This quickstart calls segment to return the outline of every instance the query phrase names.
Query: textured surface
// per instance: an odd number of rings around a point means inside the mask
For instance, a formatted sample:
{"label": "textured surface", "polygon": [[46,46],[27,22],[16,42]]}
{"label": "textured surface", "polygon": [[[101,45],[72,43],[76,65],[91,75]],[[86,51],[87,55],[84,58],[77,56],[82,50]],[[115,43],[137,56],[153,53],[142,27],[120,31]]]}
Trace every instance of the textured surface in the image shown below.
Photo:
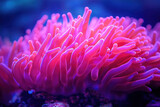
{"label": "textured surface", "polygon": [[[150,92],[151,91],[150,82],[159,86],[158,82],[160,81],[160,52],[159,54],[160,46],[159,38],[160,32],[159,33],[160,26],[158,23],[153,29],[148,25],[146,28],[141,26],[143,19],[137,20],[129,17],[113,18],[112,16],[104,18],[97,18],[95,17],[90,20],[91,10],[86,6],[83,16],[78,16],[77,18],[73,18],[71,13],[64,14],[62,15],[63,23],[57,21],[61,14],[52,14],[51,19],[50,19],[45,15],[40,19],[32,30],[27,29],[25,37],[20,37],[18,41],[11,43],[7,40],[5,41],[1,41],[0,60],[0,90],[2,98],[8,93],[18,90],[28,90],[33,89],[36,91],[42,91],[54,94],[61,94],[66,95],[81,92],[88,87],[95,89],[109,97],[115,93],[122,94],[138,90]],[[46,26],[44,23],[47,21]]]}

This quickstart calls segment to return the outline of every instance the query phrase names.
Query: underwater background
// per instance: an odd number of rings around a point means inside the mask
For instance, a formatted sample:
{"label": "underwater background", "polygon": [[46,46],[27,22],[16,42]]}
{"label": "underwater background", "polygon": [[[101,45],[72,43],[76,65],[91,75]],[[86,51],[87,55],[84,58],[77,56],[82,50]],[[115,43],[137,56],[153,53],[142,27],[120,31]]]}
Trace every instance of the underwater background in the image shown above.
{"label": "underwater background", "polygon": [[[120,16],[118,17],[127,16],[132,17],[137,19],[142,18],[145,22],[141,25],[145,27],[149,24],[154,27],[160,20],[160,0],[0,0],[0,36],[2,39],[9,38],[11,41],[16,40],[21,36],[24,36],[26,33],[26,29],[33,29],[36,24],[37,20],[41,18],[45,14],[50,17],[52,13],[60,13],[61,16],[63,13],[72,12],[73,17],[77,17],[79,14],[82,15],[84,10],[84,7],[88,6],[92,11],[91,17],[105,17],[114,16],[112,17]],[[101,98],[92,90],[87,90],[82,94],[73,95],[68,97],[60,96],[53,96],[46,93],[37,93],[30,91],[26,91],[22,92],[21,96],[21,100],[16,100],[17,102],[13,105],[17,106],[19,104],[23,105],[27,105],[27,102],[32,105],[33,104],[37,106],[42,105],[45,107],[49,106],[45,104],[47,101],[51,104],[56,101],[61,101],[68,102],[68,104],[76,106],[79,104],[79,106],[83,106],[85,103],[89,105],[93,104],[95,105],[99,105],[108,103],[108,107],[116,106],[120,107],[120,105],[124,107],[124,105],[127,106],[133,105],[133,107],[138,105],[141,106],[148,104],[157,103],[156,107],[160,105],[160,93],[159,89],[153,89],[153,93],[140,92],[130,93],[125,101],[114,101],[109,102],[107,99]],[[62,22],[62,18],[60,18],[58,22]],[[58,104],[61,105],[66,105],[62,104]]]}
{"label": "underwater background", "polygon": [[87,6],[93,11],[91,17],[101,17],[114,16],[112,17],[119,16],[119,17],[126,16],[133,17],[137,19],[141,18],[145,19],[143,25],[145,26],[150,23],[153,27],[157,22],[160,22],[160,0],[0,0],[0,34],[1,38],[8,37],[13,41],[13,40],[17,40],[19,36],[21,36],[25,35],[26,28],[27,29],[33,29],[34,25],[35,25],[37,20],[43,15],[46,14],[49,16],[53,13],[58,13],[62,14],[64,13],[71,12],[73,16],[74,17],[75,17],[80,14],[83,14],[84,7]]}

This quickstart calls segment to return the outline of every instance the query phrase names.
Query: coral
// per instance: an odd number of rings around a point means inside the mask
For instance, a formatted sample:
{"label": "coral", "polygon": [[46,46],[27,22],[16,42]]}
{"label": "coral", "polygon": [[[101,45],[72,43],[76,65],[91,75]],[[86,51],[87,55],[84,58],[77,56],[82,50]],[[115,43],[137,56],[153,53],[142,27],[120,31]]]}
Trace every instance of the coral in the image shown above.
{"label": "coral", "polygon": [[120,17],[113,18],[112,16],[104,18],[93,17],[89,24],[90,16],[92,11],[86,6],[83,16],[78,16],[77,18],[73,18],[72,14],[68,11],[67,16],[64,14],[62,15],[63,23],[57,21],[61,15],[57,14],[52,14],[51,19],[48,19],[48,16],[44,15],[36,24],[32,31],[28,29],[24,37],[20,37],[18,41],[14,41],[13,44],[7,40],[4,42],[1,41],[0,60],[0,89],[1,95],[19,90],[25,90],[25,91],[33,89],[36,91],[42,91],[54,94],[62,94],[66,95],[80,92],[89,87],[97,90],[101,93],[126,93],[138,90],[146,91],[148,92],[152,91],[151,87],[151,83],[155,83],[160,81],[160,41],[160,26],[159,22],[153,29],[149,24],[146,28],[141,26],[143,19],[135,20],[137,19],[126,17]]}

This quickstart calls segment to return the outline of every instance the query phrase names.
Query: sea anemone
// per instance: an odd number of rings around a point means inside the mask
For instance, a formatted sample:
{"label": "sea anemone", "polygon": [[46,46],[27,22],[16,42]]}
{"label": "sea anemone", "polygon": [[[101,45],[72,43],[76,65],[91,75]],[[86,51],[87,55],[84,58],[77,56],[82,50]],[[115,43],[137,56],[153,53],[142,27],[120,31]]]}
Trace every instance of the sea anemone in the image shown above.
{"label": "sea anemone", "polygon": [[27,91],[30,90],[41,91],[53,94],[58,94],[69,95],[75,93],[81,92],[89,87],[95,89],[101,93],[107,95],[111,93],[126,93],[140,90],[150,92],[152,84],[156,83],[160,81],[160,37],[160,24],[158,24],[152,29],[151,25],[147,25],[147,27],[142,27],[143,19],[135,20],[137,19],[126,17],[117,17],[113,18],[112,16],[104,18],[100,17],[101,18],[93,17],[90,21],[91,10],[86,6],[83,16],[80,15],[75,19],[70,12],[62,15],[63,23],[57,21],[59,20],[60,14],[54,14],[53,13],[50,20],[46,14],[39,20],[37,22],[33,30],[27,29],[25,37],[20,37],[18,41],[11,42],[7,40],[5,41],[1,41],[0,48],[0,93],[2,98],[8,93],[16,92],[18,90],[23,90]]}

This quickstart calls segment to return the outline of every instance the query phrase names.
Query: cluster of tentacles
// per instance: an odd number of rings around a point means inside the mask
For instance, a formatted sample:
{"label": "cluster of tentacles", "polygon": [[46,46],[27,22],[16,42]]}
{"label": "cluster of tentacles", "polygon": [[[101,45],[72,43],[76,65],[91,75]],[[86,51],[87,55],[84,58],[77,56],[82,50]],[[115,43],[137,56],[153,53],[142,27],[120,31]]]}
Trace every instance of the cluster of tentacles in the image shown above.
{"label": "cluster of tentacles", "polygon": [[[101,18],[93,17],[90,21],[91,10],[86,6],[83,16],[78,16],[77,18],[73,18],[71,12],[62,15],[63,23],[57,21],[61,15],[57,14],[52,14],[51,19],[50,19],[45,15],[38,21],[33,30],[27,30],[25,36],[19,38],[19,40],[12,43],[7,40],[3,42],[1,40],[0,51],[0,89],[1,95],[10,92],[15,91],[20,89],[25,90],[29,90],[33,89],[37,91],[44,91],[53,94],[70,94],[82,91],[87,87],[91,87],[98,90],[103,93],[118,92],[129,92],[137,90],[151,91],[150,83],[160,82],[160,39],[159,41],[160,33],[160,24],[157,24],[153,29],[149,24],[146,28],[141,26],[143,20],[141,19],[137,20],[133,18],[125,17],[118,18],[120,17],[113,18],[112,16],[104,18],[100,17]],[[47,21],[46,25],[43,24]]]}

